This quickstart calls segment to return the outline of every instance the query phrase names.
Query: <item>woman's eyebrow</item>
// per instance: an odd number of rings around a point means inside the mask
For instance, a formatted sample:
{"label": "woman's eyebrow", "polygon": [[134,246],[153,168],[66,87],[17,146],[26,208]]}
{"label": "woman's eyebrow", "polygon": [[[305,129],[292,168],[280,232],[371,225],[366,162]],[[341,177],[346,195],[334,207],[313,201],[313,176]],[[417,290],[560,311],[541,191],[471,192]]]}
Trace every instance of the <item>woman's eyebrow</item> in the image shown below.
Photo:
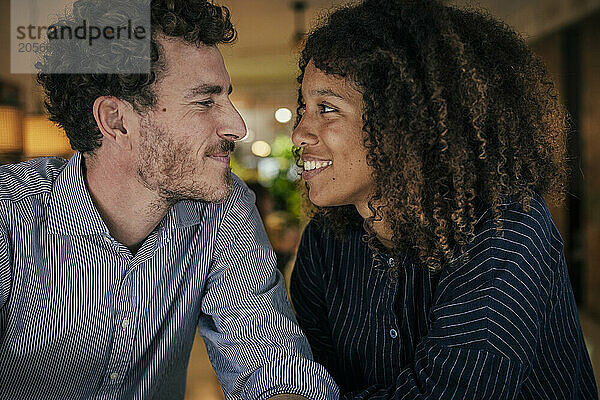
{"label": "woman's eyebrow", "polygon": [[325,89],[316,89],[309,91],[310,95],[315,96],[326,96],[335,97],[343,100],[345,98],[343,97],[332,90],[328,88],[323,88]]}

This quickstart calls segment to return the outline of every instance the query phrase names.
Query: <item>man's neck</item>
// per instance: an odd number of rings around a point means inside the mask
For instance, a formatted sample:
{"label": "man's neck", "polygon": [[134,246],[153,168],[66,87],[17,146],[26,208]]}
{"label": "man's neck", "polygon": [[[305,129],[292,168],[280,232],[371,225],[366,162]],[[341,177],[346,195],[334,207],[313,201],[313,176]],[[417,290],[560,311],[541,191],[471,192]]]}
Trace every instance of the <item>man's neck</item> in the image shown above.
{"label": "man's neck", "polygon": [[82,170],[85,183],[92,200],[101,217],[107,226],[112,236],[118,241],[127,247],[135,254],[148,236],[157,226],[169,210],[170,206],[167,202],[157,196],[141,184],[128,169],[128,165],[120,165],[116,159],[102,166],[99,161],[89,162],[89,158],[83,156],[82,161]]}

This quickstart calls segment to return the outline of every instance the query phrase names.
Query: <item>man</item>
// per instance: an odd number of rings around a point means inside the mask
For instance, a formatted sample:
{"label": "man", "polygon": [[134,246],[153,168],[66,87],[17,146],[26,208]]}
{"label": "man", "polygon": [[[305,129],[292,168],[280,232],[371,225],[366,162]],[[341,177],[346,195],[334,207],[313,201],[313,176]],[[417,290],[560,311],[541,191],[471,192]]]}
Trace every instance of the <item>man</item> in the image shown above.
{"label": "man", "polygon": [[[52,157],[0,168],[0,398],[84,399],[183,399],[185,387],[186,368],[197,325],[204,339],[213,365],[228,399],[300,398],[325,399],[337,398],[337,387],[323,367],[313,362],[307,341],[294,320],[272,252],[257,213],[252,192],[229,171],[229,156],[234,142],[245,136],[246,126],[229,99],[231,83],[216,44],[231,42],[235,36],[228,10],[206,1],[165,0],[152,2],[152,74],[131,75],[41,73],[38,79],[46,91],[49,116],[64,128],[76,153],[68,163]],[[50,71],[67,58],[52,53],[45,58],[42,71]],[[78,1],[74,15],[101,4],[97,1]]]}

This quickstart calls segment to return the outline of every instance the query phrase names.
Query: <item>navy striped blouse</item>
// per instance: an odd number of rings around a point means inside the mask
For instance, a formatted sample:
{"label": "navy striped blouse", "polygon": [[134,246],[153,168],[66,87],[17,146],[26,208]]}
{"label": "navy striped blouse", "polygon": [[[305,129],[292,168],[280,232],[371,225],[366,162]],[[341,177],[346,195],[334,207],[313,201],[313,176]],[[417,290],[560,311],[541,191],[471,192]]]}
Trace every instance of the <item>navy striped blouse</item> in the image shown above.
{"label": "navy striped blouse", "polygon": [[295,393],[314,399],[329,400],[337,397],[338,389],[325,369],[312,361],[309,345],[297,324],[291,310],[281,276],[276,270],[275,259],[254,204],[254,194],[236,177],[233,194],[223,204],[181,201],[172,208],[135,255],[113,238],[93,205],[82,178],[80,153],[76,153],[69,163],[56,159],[40,159],[20,164],[0,167],[0,399],[169,399],[184,399],[186,371],[196,328],[204,338],[211,361],[228,399],[264,399],[279,393]]}
{"label": "navy striped blouse", "polygon": [[[326,366],[339,385],[344,399],[598,399],[598,394],[589,357],[584,342],[563,253],[563,243],[542,197],[536,194],[529,213],[524,213],[517,204],[508,202],[501,206],[504,237],[497,237],[490,210],[483,212],[476,226],[476,237],[466,248],[471,258],[465,263],[448,266],[439,274],[430,273],[416,262],[416,256],[410,252],[400,259],[392,259],[379,255],[375,257],[362,238],[363,230],[350,234],[345,241],[337,240],[330,231],[311,220],[303,235],[291,283],[291,295],[300,325],[308,337],[316,360]],[[398,279],[390,279],[386,271],[393,262],[399,266]]]}

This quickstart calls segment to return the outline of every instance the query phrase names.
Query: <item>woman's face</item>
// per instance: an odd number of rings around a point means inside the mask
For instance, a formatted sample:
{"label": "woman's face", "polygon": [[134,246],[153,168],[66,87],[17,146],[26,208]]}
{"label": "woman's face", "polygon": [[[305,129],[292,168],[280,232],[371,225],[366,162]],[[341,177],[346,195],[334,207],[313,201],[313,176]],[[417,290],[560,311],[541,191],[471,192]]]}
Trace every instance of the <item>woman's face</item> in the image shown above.
{"label": "woman's face", "polygon": [[353,84],[340,77],[327,74],[316,68],[312,61],[306,67],[301,88],[305,106],[301,120],[292,135],[293,144],[302,148],[302,158],[304,165],[303,179],[308,183],[310,200],[316,205],[321,207],[347,205],[355,205],[360,213],[368,212],[367,203],[373,192],[374,186],[371,167],[367,165],[366,159],[367,151],[363,144],[363,105],[362,95]]}

